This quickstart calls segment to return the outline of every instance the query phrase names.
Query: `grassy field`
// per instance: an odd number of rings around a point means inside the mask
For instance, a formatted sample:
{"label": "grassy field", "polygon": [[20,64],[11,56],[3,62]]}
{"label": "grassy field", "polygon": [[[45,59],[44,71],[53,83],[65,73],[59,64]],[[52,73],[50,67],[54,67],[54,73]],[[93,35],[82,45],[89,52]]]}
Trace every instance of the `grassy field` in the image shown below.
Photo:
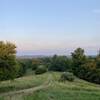
{"label": "grassy field", "polygon": [[[13,95],[11,94],[9,95],[1,96],[0,100],[90,100],[88,99],[95,100],[100,100],[100,85],[93,84],[76,78],[74,82],[69,82],[67,81],[64,83],[58,81],[61,74],[62,73],[44,73],[46,74],[35,76],[36,75],[31,75],[27,76],[17,79],[16,80],[11,82],[9,81],[5,81],[1,83],[0,84],[0,95],[6,93],[6,94],[8,93],[9,94],[10,91],[13,91]],[[35,86],[36,87],[38,88],[36,91],[31,91],[31,93],[29,89],[29,93],[27,92],[28,93],[21,92],[17,94],[15,91],[20,91],[18,90],[24,89],[24,91],[27,91],[28,88],[35,90]],[[42,88],[39,88],[37,87],[42,86]],[[44,84],[45,83],[47,84]]]}
{"label": "grassy field", "polygon": [[6,92],[19,90],[24,89],[35,87],[40,85],[44,83],[43,82],[47,81],[46,80],[46,78],[45,74],[40,76],[36,75],[38,76],[34,75],[30,75],[20,78],[16,79],[13,81],[4,81],[0,83],[0,93],[2,93]]}

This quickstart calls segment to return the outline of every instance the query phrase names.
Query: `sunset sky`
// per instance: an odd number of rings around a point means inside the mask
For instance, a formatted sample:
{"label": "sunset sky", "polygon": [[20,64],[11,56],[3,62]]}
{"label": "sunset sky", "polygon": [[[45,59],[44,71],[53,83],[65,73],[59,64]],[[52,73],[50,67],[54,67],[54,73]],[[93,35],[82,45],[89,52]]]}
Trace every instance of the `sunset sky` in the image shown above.
{"label": "sunset sky", "polygon": [[69,53],[78,47],[81,47],[85,49],[87,54],[92,54],[92,55],[96,54],[98,50],[100,47],[100,0],[0,0],[0,40],[14,42],[17,46],[17,54],[20,55],[43,55],[60,54],[64,54],[69,55]]}

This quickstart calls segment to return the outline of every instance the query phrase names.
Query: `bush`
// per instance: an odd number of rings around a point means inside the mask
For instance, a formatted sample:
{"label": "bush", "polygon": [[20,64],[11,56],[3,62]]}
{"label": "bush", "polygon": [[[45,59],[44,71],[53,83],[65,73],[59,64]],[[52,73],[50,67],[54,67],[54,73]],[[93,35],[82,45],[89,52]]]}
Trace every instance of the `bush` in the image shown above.
{"label": "bush", "polygon": [[35,71],[35,74],[42,74],[46,72],[47,72],[47,68],[45,66],[41,65],[39,66],[38,67]]}
{"label": "bush", "polygon": [[27,70],[25,65],[23,63],[19,63],[18,66],[19,67],[17,73],[17,77],[16,75],[17,78],[20,77],[24,76],[26,74],[26,70]]}
{"label": "bush", "polygon": [[74,81],[74,77],[73,73],[67,72],[65,72],[61,75],[60,80],[61,81],[65,82],[66,80],[72,82]]}

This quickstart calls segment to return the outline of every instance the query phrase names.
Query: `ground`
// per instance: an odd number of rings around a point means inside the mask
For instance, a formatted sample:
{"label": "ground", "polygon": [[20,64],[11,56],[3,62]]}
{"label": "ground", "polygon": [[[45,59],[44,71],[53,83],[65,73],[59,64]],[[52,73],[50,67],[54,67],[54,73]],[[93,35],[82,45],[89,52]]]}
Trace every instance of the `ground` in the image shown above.
{"label": "ground", "polygon": [[47,72],[49,73],[47,73],[40,75],[31,75],[25,76],[21,78],[19,78],[13,81],[5,81],[0,83],[0,100],[90,100],[88,99],[95,100],[100,100],[100,85],[93,84],[79,79],[77,78],[76,77],[74,82],[69,82],[67,81],[63,83],[64,82],[59,82],[59,80],[61,73]]}

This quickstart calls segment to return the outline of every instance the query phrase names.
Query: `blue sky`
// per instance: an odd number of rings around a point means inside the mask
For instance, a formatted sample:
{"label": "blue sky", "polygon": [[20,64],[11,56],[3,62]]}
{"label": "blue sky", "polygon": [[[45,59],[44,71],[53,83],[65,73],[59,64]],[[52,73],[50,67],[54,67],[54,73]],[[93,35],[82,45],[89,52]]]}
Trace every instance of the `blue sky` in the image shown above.
{"label": "blue sky", "polygon": [[85,49],[87,54],[96,54],[98,49],[100,48],[100,29],[99,31],[100,25],[100,0],[0,0],[0,40],[7,41],[5,40],[10,41],[16,43],[17,47],[18,55],[31,55],[29,54],[36,55],[48,55],[57,53],[58,54],[67,54],[67,55],[77,47],[81,47]]}

